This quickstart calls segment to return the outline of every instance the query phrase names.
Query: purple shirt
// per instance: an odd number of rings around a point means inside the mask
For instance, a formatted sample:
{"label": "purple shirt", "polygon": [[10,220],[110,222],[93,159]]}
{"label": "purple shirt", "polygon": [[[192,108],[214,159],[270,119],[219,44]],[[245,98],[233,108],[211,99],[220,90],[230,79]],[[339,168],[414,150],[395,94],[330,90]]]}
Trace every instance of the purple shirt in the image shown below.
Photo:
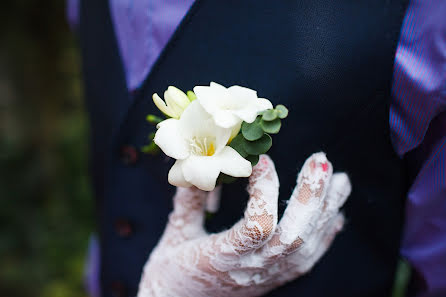
{"label": "purple shirt", "polygon": [[[425,284],[425,288],[419,293],[419,297],[446,296],[446,99],[446,1],[424,0],[412,0],[410,4],[404,21],[395,59],[393,98],[390,108],[390,117],[389,121],[394,147],[400,157],[406,157],[412,169],[417,168],[416,178],[408,193],[406,208],[406,218],[401,253],[410,263]],[[137,89],[145,78],[167,42],[194,0],[109,0],[111,5],[111,13],[126,73],[127,83],[129,90]],[[78,0],[68,0],[68,18],[74,28],[78,20]],[[92,274],[88,283],[93,296],[97,296],[98,286],[97,275]],[[92,248],[93,254],[89,258],[99,260],[99,248]],[[90,263],[90,267],[98,267]]]}
{"label": "purple shirt", "polygon": [[393,98],[390,109],[390,125],[395,149],[401,157],[412,151],[408,158],[409,165],[419,169],[415,180],[409,191],[406,207],[406,218],[401,251],[402,255],[409,261],[425,283],[425,292],[420,292],[420,296],[446,296],[446,102],[446,1],[424,0],[412,0],[408,9],[397,50],[394,73]]}

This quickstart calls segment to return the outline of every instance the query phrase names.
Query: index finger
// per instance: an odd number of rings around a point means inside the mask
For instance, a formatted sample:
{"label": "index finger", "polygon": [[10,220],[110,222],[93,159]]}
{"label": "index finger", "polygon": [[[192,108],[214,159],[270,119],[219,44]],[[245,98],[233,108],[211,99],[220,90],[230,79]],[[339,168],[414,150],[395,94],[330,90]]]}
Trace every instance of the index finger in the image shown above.
{"label": "index finger", "polygon": [[250,178],[248,190],[250,197],[243,219],[241,220],[230,229],[224,232],[222,237],[223,239],[222,243],[226,245],[227,249],[237,254],[243,254],[259,247],[269,240],[274,232],[277,222],[277,209],[279,189],[279,183],[277,173],[275,169],[273,161],[266,155],[261,155],[259,163],[253,168],[253,172]]}
{"label": "index finger", "polygon": [[203,226],[204,224],[204,213],[206,198],[208,193],[195,187],[186,188],[178,187],[173,199],[173,211],[170,213],[167,225],[161,240],[162,244],[174,245],[206,234]]}

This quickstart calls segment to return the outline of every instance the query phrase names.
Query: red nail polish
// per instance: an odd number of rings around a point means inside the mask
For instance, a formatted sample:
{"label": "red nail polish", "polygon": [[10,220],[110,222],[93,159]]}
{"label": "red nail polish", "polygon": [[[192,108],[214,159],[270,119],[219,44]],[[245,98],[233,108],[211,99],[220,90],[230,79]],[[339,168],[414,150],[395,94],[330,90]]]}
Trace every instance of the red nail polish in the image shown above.
{"label": "red nail polish", "polygon": [[322,163],[321,166],[323,171],[326,172],[328,171],[328,163]]}

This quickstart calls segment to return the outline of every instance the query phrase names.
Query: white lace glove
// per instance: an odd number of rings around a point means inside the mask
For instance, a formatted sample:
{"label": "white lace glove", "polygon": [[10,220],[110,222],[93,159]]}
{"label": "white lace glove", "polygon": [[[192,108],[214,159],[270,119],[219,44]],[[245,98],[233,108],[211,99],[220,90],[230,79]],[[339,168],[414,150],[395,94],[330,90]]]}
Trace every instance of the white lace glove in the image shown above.
{"label": "white lace glove", "polygon": [[262,155],[249,180],[248,190],[250,197],[244,217],[230,229],[216,234],[207,234],[203,227],[205,205],[207,193],[195,188],[178,188],[174,200],[174,208],[164,233],[145,266],[139,289],[138,297],[171,296],[177,297],[224,296],[259,296],[309,271],[325,252],[343,225],[344,217],[338,211],[352,190],[347,174],[341,173],[332,175],[332,167],[322,152],[311,156],[305,163],[298,177],[296,186],[281,221],[277,225],[277,212],[279,183],[273,162],[268,156]]}

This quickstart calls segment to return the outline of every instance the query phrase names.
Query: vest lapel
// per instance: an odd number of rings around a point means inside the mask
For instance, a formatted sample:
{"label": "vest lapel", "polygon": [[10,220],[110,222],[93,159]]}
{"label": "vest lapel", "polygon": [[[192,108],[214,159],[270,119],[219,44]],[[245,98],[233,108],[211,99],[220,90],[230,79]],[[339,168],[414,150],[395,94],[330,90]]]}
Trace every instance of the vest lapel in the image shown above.
{"label": "vest lapel", "polygon": [[81,40],[80,44],[83,58],[83,72],[85,80],[85,90],[87,98],[91,98],[87,102],[87,107],[91,114],[93,142],[99,137],[98,146],[111,145],[113,137],[130,104],[129,95],[127,90],[124,71],[118,48],[115,34],[110,16],[109,4],[108,0],[99,0],[97,1],[81,1],[81,18],[79,30]]}

